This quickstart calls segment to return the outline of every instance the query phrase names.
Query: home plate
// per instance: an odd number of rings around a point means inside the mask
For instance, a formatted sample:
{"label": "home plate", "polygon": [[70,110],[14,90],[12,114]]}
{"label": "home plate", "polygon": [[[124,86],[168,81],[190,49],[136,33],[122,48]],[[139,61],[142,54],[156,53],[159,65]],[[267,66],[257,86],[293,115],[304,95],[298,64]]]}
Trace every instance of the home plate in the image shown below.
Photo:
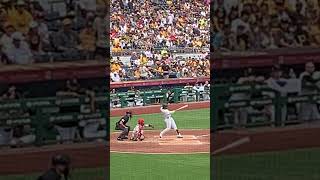
{"label": "home plate", "polygon": [[[166,140],[181,139],[185,139],[183,140],[190,139],[197,139],[197,137],[193,135],[183,135],[183,138],[177,138],[177,136],[173,135],[174,136],[171,135],[169,136],[164,136],[159,140],[165,139]],[[154,136],[155,138],[159,138],[159,136]]]}
{"label": "home plate", "polygon": [[159,142],[159,145],[198,145],[203,144],[198,140],[194,140],[192,141],[167,141]]}

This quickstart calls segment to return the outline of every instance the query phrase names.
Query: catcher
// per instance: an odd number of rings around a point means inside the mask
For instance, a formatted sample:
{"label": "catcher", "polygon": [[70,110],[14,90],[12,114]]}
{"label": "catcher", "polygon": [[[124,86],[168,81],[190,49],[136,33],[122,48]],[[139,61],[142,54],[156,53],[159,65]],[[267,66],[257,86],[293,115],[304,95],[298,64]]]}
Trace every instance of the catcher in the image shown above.
{"label": "catcher", "polygon": [[155,127],[151,124],[144,124],[144,119],[140,118],[140,120],[139,118],[137,124],[133,130],[133,132],[132,132],[130,140],[135,141],[141,140],[140,141],[144,140],[145,136],[144,135],[144,127],[149,127],[153,128]]}

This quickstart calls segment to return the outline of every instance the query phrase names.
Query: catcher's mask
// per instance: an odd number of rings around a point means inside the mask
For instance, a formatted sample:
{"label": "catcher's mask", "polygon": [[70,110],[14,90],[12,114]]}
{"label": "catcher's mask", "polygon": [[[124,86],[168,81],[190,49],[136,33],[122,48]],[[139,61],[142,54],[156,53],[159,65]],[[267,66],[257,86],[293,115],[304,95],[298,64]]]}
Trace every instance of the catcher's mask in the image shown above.
{"label": "catcher's mask", "polygon": [[144,119],[140,118],[139,120],[138,118],[138,124],[143,125],[144,125]]}
{"label": "catcher's mask", "polygon": [[69,156],[63,154],[59,154],[52,157],[52,165],[54,166],[58,165],[62,165],[69,166],[70,162],[70,160]]}
{"label": "catcher's mask", "polygon": [[132,115],[132,111],[127,111],[126,113],[131,119]]}
{"label": "catcher's mask", "polygon": [[168,105],[167,104],[163,104],[162,107],[164,109],[168,109]]}
{"label": "catcher's mask", "polygon": [[69,178],[70,169],[69,169],[70,167],[69,166],[71,161],[70,160],[69,156],[63,154],[59,154],[52,157],[52,165],[55,167],[59,166],[63,166],[65,167],[62,171],[61,173],[63,174],[65,180],[68,180]]}

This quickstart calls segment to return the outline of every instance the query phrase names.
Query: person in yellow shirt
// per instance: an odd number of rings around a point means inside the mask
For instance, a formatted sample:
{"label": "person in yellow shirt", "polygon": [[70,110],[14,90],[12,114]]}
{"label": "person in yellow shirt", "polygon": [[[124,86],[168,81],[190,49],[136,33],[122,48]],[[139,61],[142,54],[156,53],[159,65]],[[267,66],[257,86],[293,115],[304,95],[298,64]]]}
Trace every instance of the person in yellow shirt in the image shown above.
{"label": "person in yellow shirt", "polygon": [[313,20],[309,25],[309,35],[313,41],[316,45],[320,45],[320,27],[316,20]]}
{"label": "person in yellow shirt", "polygon": [[80,38],[81,44],[80,46],[82,50],[85,50],[90,52],[94,52],[96,47],[95,44],[96,40],[95,33],[96,33],[94,29],[93,30],[92,22],[88,21],[86,26],[80,33]]}
{"label": "person in yellow shirt", "polygon": [[33,20],[33,18],[30,12],[26,9],[26,5],[24,1],[22,0],[18,0],[16,7],[16,10],[9,11],[8,14],[8,20],[16,29],[16,30],[25,34],[28,33],[29,29],[29,25]]}
{"label": "person in yellow shirt", "polygon": [[156,70],[156,71],[159,75],[163,75],[163,70],[161,66],[158,66]]}
{"label": "person in yellow shirt", "polygon": [[148,60],[149,59],[145,56],[147,55],[141,55],[140,58],[140,63],[142,66],[147,64]]}
{"label": "person in yellow shirt", "polygon": [[112,61],[111,68],[111,72],[115,72],[119,73],[119,72],[121,68],[120,63],[119,65],[120,60],[118,57],[117,60],[113,62]]}
{"label": "person in yellow shirt", "polygon": [[134,71],[134,75],[135,79],[138,79],[136,80],[140,79],[141,75],[140,70],[139,72],[139,68],[138,68]]}
{"label": "person in yellow shirt", "polygon": [[207,25],[207,21],[203,18],[199,20],[199,25],[200,29],[205,29],[205,28]]}
{"label": "person in yellow shirt", "polygon": [[112,61],[110,66],[111,72],[116,72],[116,64],[113,62]]}
{"label": "person in yellow shirt", "polygon": [[122,50],[120,44],[120,39],[119,38],[115,38],[113,42],[113,46],[112,51],[115,52],[120,52]]}

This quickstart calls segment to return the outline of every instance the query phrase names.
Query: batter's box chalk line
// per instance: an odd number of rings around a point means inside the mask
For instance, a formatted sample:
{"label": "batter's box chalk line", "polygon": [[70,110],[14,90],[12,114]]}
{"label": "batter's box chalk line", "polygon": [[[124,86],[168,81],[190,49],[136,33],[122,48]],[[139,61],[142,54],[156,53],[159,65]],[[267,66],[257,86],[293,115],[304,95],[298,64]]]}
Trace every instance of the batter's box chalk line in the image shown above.
{"label": "batter's box chalk line", "polygon": [[205,134],[207,135],[201,135],[195,137],[197,138],[206,137],[210,137],[210,134]]}
{"label": "batter's box chalk line", "polygon": [[140,143],[155,143],[159,142],[156,140],[150,139],[146,139],[142,141],[136,141],[128,140],[120,141],[116,141],[121,144],[123,143],[124,144],[128,143],[126,144],[130,144],[135,143],[133,144]]}
{"label": "batter's box chalk line", "polygon": [[177,136],[175,135],[169,135],[167,136],[165,135],[160,139],[159,136],[154,136],[154,138],[156,138],[162,140],[172,140],[176,139],[183,140],[193,139],[197,139],[198,138],[194,135],[183,135],[183,138],[177,138]]}
{"label": "batter's box chalk line", "polygon": [[198,140],[194,141],[183,141],[179,142],[175,141],[161,142],[159,142],[159,145],[170,145],[172,146],[177,145],[175,146],[182,145],[189,145],[187,146],[194,145],[203,145],[201,144],[203,143]]}

